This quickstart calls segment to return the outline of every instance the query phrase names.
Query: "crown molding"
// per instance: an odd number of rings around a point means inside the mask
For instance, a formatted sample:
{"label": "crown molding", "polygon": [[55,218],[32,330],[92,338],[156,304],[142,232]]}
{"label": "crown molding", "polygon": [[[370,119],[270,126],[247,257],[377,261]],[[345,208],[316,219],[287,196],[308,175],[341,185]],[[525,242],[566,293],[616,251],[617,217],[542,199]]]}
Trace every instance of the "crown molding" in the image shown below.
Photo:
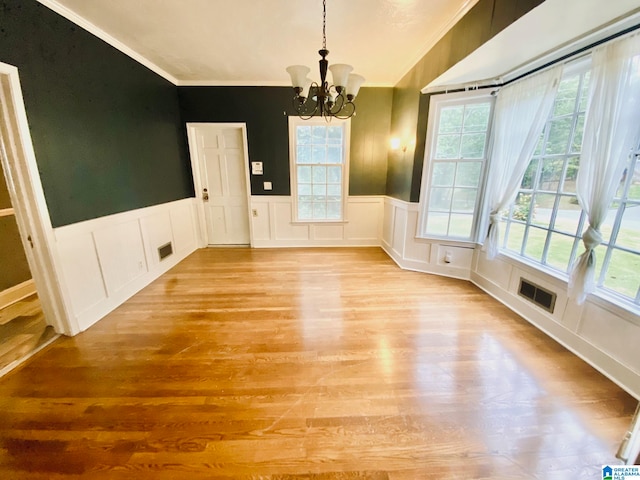
{"label": "crown molding", "polygon": [[178,79],[143,56],[118,40],[86,19],[54,0],[36,0],[41,4],[87,31],[105,42],[168,81],[175,85],[179,83]]}

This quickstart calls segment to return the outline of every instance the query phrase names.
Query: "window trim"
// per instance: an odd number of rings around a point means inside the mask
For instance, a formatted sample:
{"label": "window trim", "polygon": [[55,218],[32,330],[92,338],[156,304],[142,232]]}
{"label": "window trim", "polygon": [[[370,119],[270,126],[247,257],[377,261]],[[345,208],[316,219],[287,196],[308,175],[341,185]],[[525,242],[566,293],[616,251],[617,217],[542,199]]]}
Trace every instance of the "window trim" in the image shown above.
{"label": "window trim", "polygon": [[[490,143],[494,112],[495,100],[491,89],[478,90],[430,95],[425,146],[421,182],[416,238],[428,240],[454,242],[464,245],[473,244],[479,244],[484,237],[482,230],[485,223],[485,213],[487,209],[487,201],[485,197],[486,183],[490,158]],[[490,108],[484,156],[482,160],[482,169],[478,183],[478,190],[470,238],[463,238],[452,236],[442,236],[425,233],[428,216],[429,200],[429,193],[431,189],[431,178],[434,165],[433,157],[435,153],[437,131],[436,122],[443,107],[463,104],[478,103],[490,99]],[[451,159],[452,163],[464,159]]]}
{"label": "window trim", "polygon": [[[291,192],[292,210],[291,223],[300,224],[341,224],[348,223],[347,214],[347,206],[349,195],[349,172],[350,154],[351,120],[332,118],[329,124],[324,118],[320,117],[304,120],[296,116],[288,116],[289,145],[290,186]],[[316,125],[329,126],[332,124],[338,123],[343,125],[343,140],[342,189],[341,218],[337,219],[298,219],[298,208],[296,146],[296,126],[312,126]]]}

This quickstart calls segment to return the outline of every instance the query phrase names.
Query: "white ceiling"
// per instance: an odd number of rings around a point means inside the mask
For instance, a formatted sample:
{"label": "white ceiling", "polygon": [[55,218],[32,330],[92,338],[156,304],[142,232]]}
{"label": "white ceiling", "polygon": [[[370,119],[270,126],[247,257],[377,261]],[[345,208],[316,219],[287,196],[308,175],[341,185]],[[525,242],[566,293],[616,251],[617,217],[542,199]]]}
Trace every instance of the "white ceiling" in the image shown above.
{"label": "white ceiling", "polygon": [[[289,85],[289,77],[285,70],[288,65],[301,64],[309,66],[314,77],[318,77],[318,51],[322,46],[322,0],[39,0],[44,4],[92,31],[101,30],[156,66],[179,84],[240,85]],[[478,0],[327,0],[327,46],[329,63],[347,63],[354,66],[354,72],[365,76],[367,86],[393,86]]]}
{"label": "white ceiling", "polygon": [[[318,51],[322,46],[322,0],[38,0],[44,4],[117,47],[177,85],[290,85],[285,68],[292,64],[304,64],[312,69],[311,78],[318,79]],[[327,45],[330,63],[349,63],[366,78],[365,86],[392,86],[479,0],[327,0]],[[558,46],[575,45],[576,39],[640,11],[640,0],[547,0],[432,82],[429,86],[446,86],[506,77],[536,59],[541,65]]]}

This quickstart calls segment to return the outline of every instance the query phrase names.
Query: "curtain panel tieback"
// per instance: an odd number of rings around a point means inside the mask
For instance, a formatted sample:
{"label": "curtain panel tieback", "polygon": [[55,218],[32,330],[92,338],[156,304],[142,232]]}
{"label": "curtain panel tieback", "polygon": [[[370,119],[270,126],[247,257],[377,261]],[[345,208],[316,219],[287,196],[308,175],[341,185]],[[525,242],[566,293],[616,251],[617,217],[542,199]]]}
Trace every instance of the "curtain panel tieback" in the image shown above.
{"label": "curtain panel tieback", "polygon": [[593,250],[602,243],[603,239],[601,232],[596,228],[590,225],[589,226],[583,235],[582,239],[585,247],[588,252]]}

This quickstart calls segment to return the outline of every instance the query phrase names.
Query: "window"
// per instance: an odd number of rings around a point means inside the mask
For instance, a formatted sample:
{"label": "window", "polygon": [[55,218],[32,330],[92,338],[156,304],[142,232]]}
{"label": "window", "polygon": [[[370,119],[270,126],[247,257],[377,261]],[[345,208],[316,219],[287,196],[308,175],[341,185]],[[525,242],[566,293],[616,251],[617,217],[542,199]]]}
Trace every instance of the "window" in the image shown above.
{"label": "window", "polygon": [[[589,80],[589,63],[584,62],[568,67],[559,87],[554,106],[524,177],[514,203],[502,216],[506,224],[503,249],[566,276],[577,257],[583,252],[582,235],[589,222],[578,203],[576,193],[576,180],[579,167]],[[640,279],[637,273],[640,269],[640,172],[639,151],[630,157],[616,195],[601,229],[604,241],[596,250],[598,286],[610,296],[640,305]]]}
{"label": "window", "polygon": [[578,203],[576,195],[576,179],[578,170],[589,76],[585,68],[580,71],[563,75],[550,117],[547,122],[530,163],[525,173],[514,203],[505,215],[506,226],[504,244],[505,249],[561,272],[566,272],[580,252],[580,240],[586,219]]}
{"label": "window", "polygon": [[462,94],[440,95],[432,97],[430,105],[430,115],[422,183],[421,202],[421,216],[419,236],[433,238],[444,238],[463,241],[472,241],[476,239],[477,214],[479,210],[487,151],[487,142],[494,98],[488,92],[480,94],[476,92],[471,95],[466,92]]}
{"label": "window", "polygon": [[350,122],[333,119],[331,124],[322,119],[302,120],[296,117],[289,117],[292,196],[294,200],[295,221],[340,221],[344,220],[345,200],[347,193]]}
{"label": "window", "polygon": [[640,150],[632,155],[620,181],[619,187],[602,229],[605,240],[598,251],[598,286],[632,300],[636,305],[640,305],[640,249],[640,168]]}

